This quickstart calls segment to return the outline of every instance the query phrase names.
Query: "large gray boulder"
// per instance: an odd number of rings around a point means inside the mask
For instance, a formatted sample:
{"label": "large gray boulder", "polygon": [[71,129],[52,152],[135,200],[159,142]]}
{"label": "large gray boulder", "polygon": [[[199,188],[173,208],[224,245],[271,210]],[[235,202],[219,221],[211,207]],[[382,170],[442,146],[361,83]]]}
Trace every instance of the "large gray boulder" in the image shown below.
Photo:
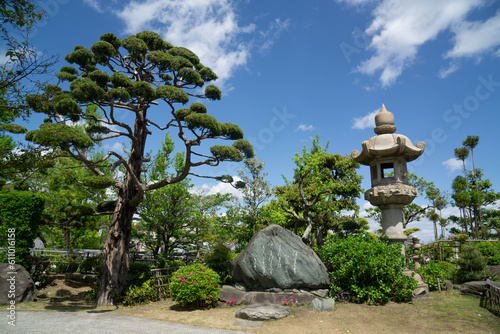
{"label": "large gray boulder", "polygon": [[0,263],[0,305],[9,304],[12,300],[16,303],[35,300],[36,294],[36,290],[35,285],[29,274],[23,266],[16,264],[12,265],[5,263]]}
{"label": "large gray boulder", "polygon": [[278,225],[271,225],[256,233],[247,246],[230,264],[231,274],[235,281],[244,284],[249,290],[260,290],[273,288],[288,289],[324,289],[329,287],[330,281],[329,275],[323,263],[312,249],[303,243],[300,237]]}

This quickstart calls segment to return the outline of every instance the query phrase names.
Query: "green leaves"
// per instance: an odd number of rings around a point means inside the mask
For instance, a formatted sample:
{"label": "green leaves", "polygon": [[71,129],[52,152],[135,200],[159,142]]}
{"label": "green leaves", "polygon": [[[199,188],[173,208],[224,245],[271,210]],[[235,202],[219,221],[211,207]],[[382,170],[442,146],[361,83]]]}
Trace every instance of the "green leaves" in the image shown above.
{"label": "green leaves", "polygon": [[188,102],[189,101],[189,97],[187,93],[183,90],[174,86],[162,85],[163,86],[158,86],[156,89],[156,97],[164,99],[166,102],[175,103],[180,103],[184,104]]}
{"label": "green leaves", "polygon": [[42,124],[38,130],[29,131],[24,138],[37,144],[54,147],[59,147],[63,149],[69,149],[70,144],[80,148],[89,148],[94,144],[90,137],[76,129],[64,124],[55,123],[57,124]]}
{"label": "green leaves", "polygon": [[83,177],[82,182],[84,185],[93,189],[105,189],[111,186],[117,182],[114,178],[107,176],[88,176],[84,178]]}
{"label": "green leaves", "polygon": [[233,140],[242,139],[243,137],[243,132],[239,126],[233,123],[223,123],[222,126],[222,132],[221,134],[229,139]]}
{"label": "green leaves", "polygon": [[122,45],[124,48],[128,50],[130,59],[133,61],[137,62],[141,60],[143,56],[145,56],[148,50],[148,47],[146,43],[141,39],[134,35],[130,35],[123,40]]}
{"label": "green leaves", "polygon": [[145,31],[136,34],[136,37],[144,41],[144,42],[147,46],[148,50],[152,51],[159,50],[167,50],[173,47],[172,46],[171,44],[163,40],[162,37],[158,34],[154,32],[150,31]]}
{"label": "green leaves", "polygon": [[74,51],[65,56],[65,60],[72,64],[76,64],[80,66],[80,68],[88,70],[93,70],[95,67],[96,61],[91,51],[87,49],[82,46],[75,46]]}
{"label": "green leaves", "polygon": [[401,253],[400,245],[396,244],[391,245],[383,241],[375,241],[367,235],[362,234],[355,236],[350,236],[346,238],[329,237],[324,245],[318,252],[331,276],[331,296],[344,292],[348,292],[353,300],[359,302],[367,302],[373,304],[384,304],[390,301],[410,301],[412,297],[412,291],[418,286],[416,281],[403,275],[404,257]]}
{"label": "green leaves", "polygon": [[1,124],[0,128],[5,131],[16,134],[26,133],[27,131],[28,130],[24,127],[16,124],[14,124],[11,123]]}
{"label": "green leaves", "polygon": [[98,102],[104,100],[106,96],[105,90],[96,83],[89,78],[80,78],[75,80],[70,84],[70,88],[73,94],[73,96],[77,101],[85,103],[86,102]]}
{"label": "green leaves", "polygon": [[208,130],[208,136],[219,136],[222,130],[221,125],[213,116],[206,114],[191,113],[184,118],[184,119],[189,129],[198,129],[202,131]]}
{"label": "green leaves", "polygon": [[237,162],[242,161],[244,157],[247,158],[252,158],[254,155],[253,148],[249,142],[243,139],[240,139],[233,143],[233,146],[217,145],[211,147],[210,150],[216,159],[220,161],[233,161]]}
{"label": "green leaves", "polygon": [[180,303],[181,306],[191,306],[197,308],[211,307],[216,305],[220,291],[219,282],[220,282],[220,278],[218,274],[212,270],[200,264],[195,264],[183,267],[172,274],[170,288],[172,299]]}
{"label": "green leaves", "polygon": [[215,158],[220,161],[234,161],[238,162],[243,160],[243,154],[237,149],[235,147],[222,145],[215,145],[210,148],[210,151]]}
{"label": "green leaves", "polygon": [[254,153],[253,146],[247,140],[243,139],[239,139],[233,143],[233,147],[237,148],[238,150],[244,154],[245,158],[253,158],[255,154]]}
{"label": "green leaves", "polygon": [[222,95],[221,91],[214,85],[208,85],[205,89],[205,97],[212,101],[216,100],[220,100]]}
{"label": "green leaves", "polygon": [[97,42],[92,45],[91,50],[95,55],[96,59],[98,63],[103,64],[107,63],[108,59],[113,56],[117,53],[117,51],[113,45],[110,43],[102,40]]}

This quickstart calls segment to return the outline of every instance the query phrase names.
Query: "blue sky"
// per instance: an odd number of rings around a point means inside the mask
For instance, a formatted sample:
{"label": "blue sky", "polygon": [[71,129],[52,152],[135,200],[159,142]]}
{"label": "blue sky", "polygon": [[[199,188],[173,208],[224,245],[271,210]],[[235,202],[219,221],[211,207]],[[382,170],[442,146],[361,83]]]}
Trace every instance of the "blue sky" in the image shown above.
{"label": "blue sky", "polygon": [[[238,123],[254,146],[258,158],[267,162],[268,180],[274,185],[283,185],[282,174],[291,178],[294,166],[292,158],[319,133],[322,145],[330,138],[330,152],[348,155],[353,150],[361,150],[361,142],[375,135],[373,117],[383,104],[394,114],[398,133],[406,135],[414,143],[424,141],[427,145],[424,154],[408,167],[410,171],[434,183],[443,190],[450,191],[452,179],[461,172],[459,162],[454,159],[453,151],[469,135],[480,135],[480,143],[474,153],[477,167],[483,168],[497,191],[500,183],[498,168],[500,113],[500,2],[493,0],[382,0],[312,0],[308,1],[218,0],[146,0],[142,1],[42,0],[41,5],[47,12],[47,21],[39,24],[32,40],[37,49],[60,55],[61,66],[65,65],[64,57],[76,45],[91,46],[103,33],[112,32],[121,38],[145,30],[156,31],[172,44],[189,48],[198,54],[205,65],[211,67],[219,76],[217,83],[224,93],[222,101],[208,103],[209,112],[221,121]],[[241,164],[230,163],[218,168],[198,172],[235,175]],[[423,229],[417,235],[425,241],[432,240],[432,225],[424,221],[409,226]],[[149,142],[149,149],[155,153],[164,134],[155,134]],[[193,178],[194,183],[225,191],[226,186]],[[362,166],[358,172],[364,176],[363,187],[367,190],[370,186],[368,167]],[[360,199],[361,213],[366,206],[364,199]],[[36,117],[28,126],[37,127]],[[109,143],[104,149],[111,149],[114,143]],[[454,213],[450,207],[445,213]],[[425,203],[417,198],[416,203]]]}

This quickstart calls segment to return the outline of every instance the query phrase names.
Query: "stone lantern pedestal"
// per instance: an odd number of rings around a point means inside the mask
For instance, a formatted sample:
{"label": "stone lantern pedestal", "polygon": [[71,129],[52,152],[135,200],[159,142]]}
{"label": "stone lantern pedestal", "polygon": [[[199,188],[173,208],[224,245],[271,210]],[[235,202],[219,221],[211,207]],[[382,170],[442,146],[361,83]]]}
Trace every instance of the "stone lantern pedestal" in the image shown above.
{"label": "stone lantern pedestal", "polygon": [[[404,217],[403,210],[404,206],[410,204],[418,194],[417,189],[408,184],[407,162],[415,160],[423,153],[425,146],[424,142],[418,142],[416,146],[404,135],[396,134],[396,127],[394,123],[394,115],[383,106],[375,118],[376,127],[374,131],[377,135],[363,142],[361,153],[355,149],[351,154],[354,160],[361,164],[370,166],[371,188],[365,192],[365,199],[381,209],[383,235],[388,237],[390,243],[400,243],[404,255],[404,248],[403,243],[408,239],[404,233]],[[417,278],[419,282],[418,294],[422,294],[421,284],[427,285]],[[412,273],[406,270],[406,274]]]}

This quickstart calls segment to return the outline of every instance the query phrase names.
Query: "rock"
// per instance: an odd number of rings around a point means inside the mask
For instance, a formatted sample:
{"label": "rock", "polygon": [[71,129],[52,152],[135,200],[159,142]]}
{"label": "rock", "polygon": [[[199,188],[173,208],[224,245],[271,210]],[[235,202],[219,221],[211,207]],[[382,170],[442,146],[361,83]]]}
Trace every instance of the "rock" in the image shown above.
{"label": "rock", "polygon": [[454,285],[452,281],[450,280],[446,280],[444,281],[445,285],[447,291],[453,291],[454,287]]}
{"label": "rock", "polygon": [[484,295],[483,294],[486,290],[486,281],[470,281],[472,282],[467,282],[461,285],[460,290],[461,293],[475,295],[480,296]]}
{"label": "rock", "polygon": [[330,298],[326,299],[315,298],[311,303],[310,308],[321,312],[330,311],[334,311],[335,300]]}
{"label": "rock", "polygon": [[[7,304],[13,299],[17,303],[35,300],[36,292],[35,284],[28,273],[23,266],[16,264],[12,265],[5,263],[0,263],[0,305]],[[12,294],[11,289],[15,291],[13,296],[9,296]]]}
{"label": "rock", "polygon": [[271,225],[256,233],[245,248],[230,264],[231,274],[235,281],[243,284],[251,290],[276,288],[285,289],[323,289],[329,287],[330,279],[325,266],[313,250],[302,242],[300,237],[278,225]]}
{"label": "rock", "polygon": [[429,297],[429,289],[428,284],[425,283],[421,277],[417,272],[413,270],[405,269],[404,271],[403,269],[403,274],[409,278],[413,278],[417,283],[417,287],[416,289],[412,291],[412,299],[414,300],[421,299]]}
{"label": "rock", "polygon": [[265,303],[263,304],[256,304],[247,306],[237,311],[235,316],[238,318],[250,320],[272,320],[279,319],[283,318],[287,316],[291,313],[287,308],[283,306]]}
{"label": "rock", "polygon": [[267,289],[266,292],[274,292],[278,293],[283,292],[283,290],[279,288],[269,288],[271,289]]}
{"label": "rock", "polygon": [[319,297],[324,298],[328,297],[329,293],[329,290],[327,289],[317,289],[319,290],[314,290],[309,292]]}

